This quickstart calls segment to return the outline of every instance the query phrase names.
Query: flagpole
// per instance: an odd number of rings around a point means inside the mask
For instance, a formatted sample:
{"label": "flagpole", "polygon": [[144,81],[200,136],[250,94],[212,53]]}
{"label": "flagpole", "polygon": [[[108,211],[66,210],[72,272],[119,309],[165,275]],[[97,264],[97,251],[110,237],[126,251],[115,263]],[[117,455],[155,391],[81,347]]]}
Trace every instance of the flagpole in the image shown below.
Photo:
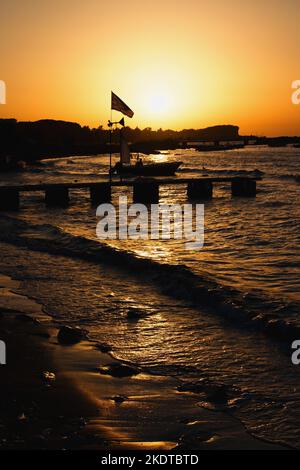
{"label": "flagpole", "polygon": [[[110,129],[110,144],[109,175],[109,181],[111,186],[112,184],[112,136],[113,126],[114,124],[118,125],[119,124],[124,127],[125,125],[124,118],[117,122],[113,122],[112,119],[112,109],[116,110],[120,112],[124,115],[128,116],[131,118],[134,114],[134,112],[116,95],[111,91],[111,117],[109,122],[108,125]],[[122,132],[122,128],[120,131],[120,150],[121,152]]]}
{"label": "flagpole", "polygon": [[[112,148],[111,150],[112,144],[112,125],[110,125],[110,151],[109,168],[109,180],[110,186],[112,183]],[[110,122],[112,122],[112,110],[111,108],[110,118]]]}
{"label": "flagpole", "polygon": [[[121,126],[120,131],[119,137],[120,141],[120,161],[121,163],[121,159],[122,143],[122,139],[123,129]],[[120,176],[120,180],[122,183],[122,171],[121,169]],[[121,164],[122,166],[122,163]]]}

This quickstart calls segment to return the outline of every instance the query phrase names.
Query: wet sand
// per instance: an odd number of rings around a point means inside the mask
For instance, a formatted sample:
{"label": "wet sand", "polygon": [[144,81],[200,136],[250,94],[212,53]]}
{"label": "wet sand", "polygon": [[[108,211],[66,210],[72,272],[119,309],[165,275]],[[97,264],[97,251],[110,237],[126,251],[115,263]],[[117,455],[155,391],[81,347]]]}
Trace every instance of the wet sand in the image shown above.
{"label": "wet sand", "polygon": [[20,285],[6,276],[0,276],[0,339],[5,341],[7,346],[7,364],[0,366],[1,406],[0,433],[0,449],[88,449],[111,450],[145,450],[264,449],[285,449],[281,445],[264,442],[250,435],[244,427],[231,413],[220,407],[213,410],[204,408],[197,394],[177,391],[180,382],[176,378],[150,375],[139,369],[136,374],[125,377],[115,377],[100,372],[119,362],[112,355],[101,352],[95,343],[86,340],[72,346],[60,345],[57,339],[58,326],[44,314],[40,306],[33,301],[12,291]]}

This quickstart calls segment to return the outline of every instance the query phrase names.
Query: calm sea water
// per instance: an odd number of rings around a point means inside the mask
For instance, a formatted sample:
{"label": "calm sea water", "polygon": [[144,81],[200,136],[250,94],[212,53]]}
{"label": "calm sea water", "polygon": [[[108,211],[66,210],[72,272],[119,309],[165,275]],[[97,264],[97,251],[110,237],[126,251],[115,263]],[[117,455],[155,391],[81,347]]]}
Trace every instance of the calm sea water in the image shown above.
{"label": "calm sea water", "polygon": [[[47,311],[60,321],[84,325],[95,339],[109,342],[117,356],[141,365],[154,373],[178,375],[182,379],[207,377],[223,382],[239,391],[239,400],[234,412],[257,435],[270,439],[278,439],[300,447],[300,410],[299,367],[291,363],[289,346],[269,338],[262,329],[249,327],[242,321],[244,313],[251,310],[252,314],[273,316],[299,326],[300,284],[300,218],[299,201],[300,185],[292,176],[299,173],[300,149],[286,148],[249,147],[239,151],[200,153],[189,150],[148,157],[157,161],[183,160],[180,176],[258,174],[258,169],[262,176],[256,199],[232,199],[229,186],[223,184],[216,186],[213,200],[205,204],[205,245],[201,251],[185,251],[183,240],[106,241],[116,250],[123,250],[142,260],[151,259],[168,268],[165,280],[160,274],[159,283],[144,271],[142,276],[129,262],[118,268],[112,262],[100,263],[96,253],[101,246],[95,235],[96,223],[95,208],[91,208],[88,193],[81,190],[71,191],[71,203],[68,208],[45,210],[41,194],[25,194],[22,198],[22,209],[18,214],[6,213],[0,220],[3,257],[0,262],[0,270],[22,280],[22,290],[42,303]],[[15,175],[4,175],[2,181],[27,182],[95,179],[107,171],[108,157],[75,158],[48,160],[40,166]],[[226,319],[222,316],[224,304],[208,309],[195,304],[186,285],[181,287],[172,275],[179,270],[181,278],[192,273],[206,297],[223,297],[225,304],[237,306],[239,314]],[[160,192],[160,203],[187,203],[184,188],[163,186]],[[127,312],[132,305],[150,314],[138,321],[128,321]],[[114,203],[120,194],[131,196],[130,190],[115,189]],[[168,286],[168,295],[160,287]]]}

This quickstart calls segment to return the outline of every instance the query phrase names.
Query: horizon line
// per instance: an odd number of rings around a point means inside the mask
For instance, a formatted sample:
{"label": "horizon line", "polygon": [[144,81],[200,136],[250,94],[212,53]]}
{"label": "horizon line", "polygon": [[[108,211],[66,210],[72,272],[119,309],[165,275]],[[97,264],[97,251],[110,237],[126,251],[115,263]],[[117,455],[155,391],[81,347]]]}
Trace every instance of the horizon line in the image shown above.
{"label": "horizon line", "polygon": [[[178,129],[178,130],[170,128],[161,128],[163,127],[155,128],[148,126],[142,128],[138,126],[134,127],[130,127],[129,125],[124,126],[124,128],[128,128],[132,130],[138,129],[142,131],[146,129],[151,129],[152,132],[156,132],[160,131],[165,132],[170,131],[178,133],[191,130],[197,131],[204,130],[216,127],[236,127],[240,130],[240,126],[236,124],[216,124],[203,127],[189,127]],[[10,117],[0,117],[0,121],[3,120],[13,120],[19,123],[34,123],[44,121],[62,122],[67,123],[79,125],[82,128],[87,127],[91,130],[98,130],[101,126],[103,129],[101,130],[109,130],[109,128],[101,124],[97,127],[95,127],[75,121],[71,121],[63,119],[47,118],[41,118],[33,120],[19,120],[18,118]],[[240,137],[266,138],[272,139],[277,138],[300,138],[300,134],[279,134],[275,136],[262,135],[258,134],[249,134],[238,135]]]}

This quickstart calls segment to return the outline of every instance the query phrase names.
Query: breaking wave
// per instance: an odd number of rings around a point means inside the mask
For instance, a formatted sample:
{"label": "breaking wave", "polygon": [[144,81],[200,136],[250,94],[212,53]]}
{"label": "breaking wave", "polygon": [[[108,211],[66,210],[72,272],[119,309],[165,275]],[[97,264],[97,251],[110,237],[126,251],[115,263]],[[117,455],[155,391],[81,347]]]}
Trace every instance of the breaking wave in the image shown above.
{"label": "breaking wave", "polygon": [[85,237],[73,235],[57,227],[47,224],[33,224],[3,215],[0,219],[1,226],[0,241],[26,247],[31,250],[82,259],[94,263],[105,263],[133,273],[137,271],[139,278],[143,277],[147,280],[156,284],[162,292],[174,298],[186,301],[195,308],[205,308],[221,317],[238,325],[261,330],[269,336],[288,343],[300,335],[300,325],[294,321],[287,321],[288,312],[298,311],[299,306],[291,302],[282,303],[256,294],[246,294],[228,286],[223,285],[206,276],[193,273],[191,269],[183,265],[163,263],[152,259],[140,256],[133,252],[119,249]]}

